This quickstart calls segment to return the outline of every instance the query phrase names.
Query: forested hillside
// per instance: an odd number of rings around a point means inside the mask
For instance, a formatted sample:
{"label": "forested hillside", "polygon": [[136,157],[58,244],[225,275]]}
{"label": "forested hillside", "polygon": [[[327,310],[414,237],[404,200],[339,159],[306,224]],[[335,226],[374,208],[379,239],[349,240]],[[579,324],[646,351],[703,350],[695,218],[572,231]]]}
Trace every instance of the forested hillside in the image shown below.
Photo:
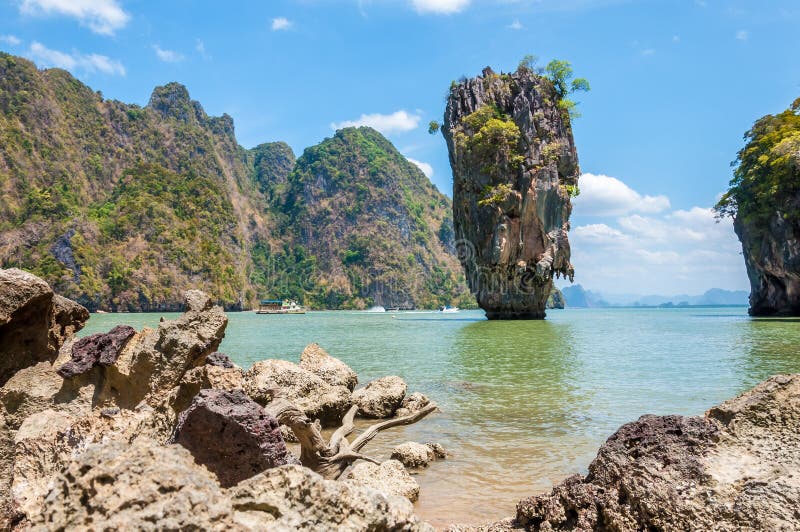
{"label": "forested hillside", "polygon": [[449,201],[379,133],[371,130],[346,130],[306,151],[296,165],[291,147],[278,141],[247,150],[238,145],[231,116],[210,117],[181,84],[171,83],[154,90],[146,107],[106,99],[61,69],[38,70],[31,61],[5,54],[0,56],[0,267],[21,267],[45,278],[59,292],[95,310],[167,310],[181,307],[183,290],[194,286],[210,292],[229,309],[252,307],[261,297],[291,297],[317,308],[363,307],[387,301],[401,301],[424,307],[458,300],[463,293],[462,277],[453,253]]}

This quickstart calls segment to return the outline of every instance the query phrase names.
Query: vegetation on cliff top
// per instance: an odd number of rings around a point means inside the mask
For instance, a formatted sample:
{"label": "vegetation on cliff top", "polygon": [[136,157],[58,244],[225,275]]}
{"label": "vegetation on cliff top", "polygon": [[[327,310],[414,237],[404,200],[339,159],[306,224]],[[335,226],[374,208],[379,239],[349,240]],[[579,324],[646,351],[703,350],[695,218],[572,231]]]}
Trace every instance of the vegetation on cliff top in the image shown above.
{"label": "vegetation on cliff top", "polygon": [[768,115],[758,120],[745,135],[746,145],[739,153],[735,162],[734,176],[730,183],[730,188],[715,206],[718,214],[734,216],[748,224],[765,227],[776,213],[785,219],[798,220],[800,216],[800,146],[800,97],[788,109],[777,115]]}

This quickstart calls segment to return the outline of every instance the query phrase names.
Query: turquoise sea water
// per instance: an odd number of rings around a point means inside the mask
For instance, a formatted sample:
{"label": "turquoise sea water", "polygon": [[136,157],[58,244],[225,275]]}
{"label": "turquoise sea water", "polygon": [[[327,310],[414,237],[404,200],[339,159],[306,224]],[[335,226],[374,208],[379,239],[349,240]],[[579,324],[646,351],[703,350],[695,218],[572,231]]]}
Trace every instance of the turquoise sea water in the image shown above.
{"label": "turquoise sea water", "polygon": [[[599,309],[550,311],[546,321],[488,322],[478,310],[454,314],[424,313],[311,312],[305,315],[265,316],[252,313],[232,313],[222,349],[245,369],[258,359],[277,358],[296,361],[305,345],[315,341],[356,370],[362,383],[390,373],[404,377],[411,391],[421,391],[438,403],[442,411],[416,424],[382,433],[364,449],[368,454],[386,459],[392,446],[407,440],[440,442],[454,455],[417,475],[422,489],[417,513],[438,527],[453,522],[475,523],[513,515],[515,503],[576,472],[585,472],[599,445],[622,424],[647,413],[695,415],[776,373],[800,372],[800,322],[788,319],[749,319],[744,308],[687,308],[679,309]],[[119,322],[137,327],[158,325],[160,314],[94,314],[82,335],[107,330]]]}

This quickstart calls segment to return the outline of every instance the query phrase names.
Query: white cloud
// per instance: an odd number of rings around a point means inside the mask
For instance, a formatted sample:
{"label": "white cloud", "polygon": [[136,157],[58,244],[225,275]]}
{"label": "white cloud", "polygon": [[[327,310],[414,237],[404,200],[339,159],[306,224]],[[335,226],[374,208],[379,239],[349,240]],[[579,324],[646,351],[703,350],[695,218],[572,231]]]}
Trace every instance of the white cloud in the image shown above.
{"label": "white cloud", "polygon": [[739,30],[736,34],[736,39],[742,41],[747,41],[749,38],[749,31],[745,30]]}
{"label": "white cloud", "polygon": [[126,72],[124,66],[118,61],[99,54],[81,54],[77,52],[68,53],[57,50],[50,49],[38,42],[34,41],[29,48],[27,55],[38,64],[43,67],[59,67],[73,72],[80,71],[88,73],[101,72],[107,74],[125,76]]}
{"label": "white cloud", "polygon": [[379,131],[384,134],[411,131],[418,127],[421,117],[417,114],[411,114],[404,110],[400,110],[390,114],[362,114],[358,119],[336,123],[332,123],[330,127],[335,130],[350,127],[368,126]]}
{"label": "white cloud", "polygon": [[177,63],[182,61],[185,59],[184,55],[178,52],[172,50],[164,49],[157,45],[153,45],[153,48],[157,56],[162,62],[173,63]]}
{"label": "white cloud", "polygon": [[127,24],[130,17],[115,0],[22,0],[19,8],[21,13],[36,16],[57,14],[71,17],[76,19],[82,24],[87,26],[96,33],[107,35],[112,35]]}
{"label": "white cloud", "polygon": [[460,12],[468,6],[471,0],[412,0],[412,4],[416,11],[420,13],[452,14]]}
{"label": "white cloud", "polygon": [[22,42],[20,39],[13,35],[0,35],[0,42],[2,42],[7,44],[11,46],[18,46]]}
{"label": "white cloud", "polygon": [[203,41],[197,38],[196,42],[195,49],[200,55],[204,60],[210,60],[211,58],[210,54],[207,51],[205,45]]}
{"label": "white cloud", "polygon": [[[591,223],[575,226],[570,233],[572,261],[576,271],[576,280],[587,288],[610,294],[632,293],[643,294],[699,294],[710,288],[747,289],[748,284],[740,247],[729,218],[717,219],[713,209],[695,206],[689,209],[669,210],[669,198],[659,196],[648,201],[621,181],[605,176],[594,176],[587,181],[581,176],[581,194],[574,202],[586,202]],[[576,208],[574,214],[588,215]],[[591,209],[593,200],[597,204]]]}
{"label": "white cloud", "polygon": [[423,162],[407,157],[408,161],[412,163],[418,167],[430,180],[434,174],[433,166],[428,163]]}
{"label": "white cloud", "polygon": [[651,48],[647,48],[642,50],[641,50],[640,54],[643,56],[650,56],[655,55],[656,51],[655,49]]}
{"label": "white cloud", "polygon": [[575,209],[575,214],[584,215],[623,215],[635,212],[646,213],[655,213],[663,211],[670,207],[669,199],[662,195],[655,196],[641,195],[616,178],[604,175],[585,173],[580,178],[579,182],[580,194],[573,202]]}
{"label": "white cloud", "polygon": [[272,20],[271,25],[271,29],[274,31],[288,30],[292,27],[293,23],[284,17],[278,17],[273,19]]}
{"label": "white cloud", "polygon": [[672,42],[675,43],[679,43],[680,41],[681,40],[679,35],[674,35],[672,38]]}
{"label": "white cloud", "polygon": [[508,27],[509,29],[516,30],[520,30],[524,29],[524,27],[519,20],[520,19],[515,19]]}

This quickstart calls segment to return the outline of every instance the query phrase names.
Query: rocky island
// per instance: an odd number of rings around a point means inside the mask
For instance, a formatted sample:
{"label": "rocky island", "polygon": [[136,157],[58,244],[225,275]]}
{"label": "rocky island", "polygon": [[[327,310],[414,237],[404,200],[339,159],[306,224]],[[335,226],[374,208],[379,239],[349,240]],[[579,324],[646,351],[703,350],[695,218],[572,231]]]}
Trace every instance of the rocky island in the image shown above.
{"label": "rocky island", "polygon": [[516,72],[498,74],[487,67],[480,76],[453,84],[449,92],[442,130],[446,140],[453,173],[453,220],[460,261],[465,270],[468,285],[489,319],[543,319],[554,276],[573,277],[568,236],[571,208],[570,197],[577,193],[580,171],[567,107],[559,104],[562,97],[553,82],[524,63]]}
{"label": "rocky island", "polygon": [[779,315],[800,315],[800,99],[796,99],[790,108],[777,115],[768,115],[758,120],[746,135],[747,144],[738,154],[737,165],[730,189],[716,206],[719,213],[733,217],[735,231],[742,244],[743,254],[751,288],[749,314],[756,316]]}

